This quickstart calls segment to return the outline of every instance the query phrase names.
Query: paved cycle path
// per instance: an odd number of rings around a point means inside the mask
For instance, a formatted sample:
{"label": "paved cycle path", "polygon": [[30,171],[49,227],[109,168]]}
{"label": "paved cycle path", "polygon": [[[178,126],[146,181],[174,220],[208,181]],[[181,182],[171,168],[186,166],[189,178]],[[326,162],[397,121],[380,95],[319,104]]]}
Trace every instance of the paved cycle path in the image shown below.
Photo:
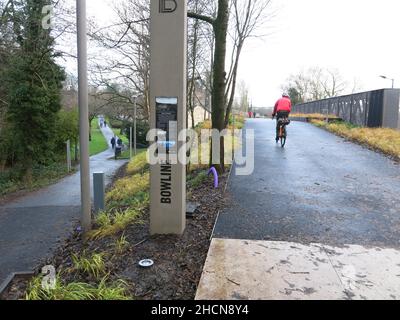
{"label": "paved cycle path", "polygon": [[[80,217],[80,173],[78,172],[61,180],[55,184],[27,195],[0,207],[0,285],[11,272],[19,272],[32,270],[39,262],[48,255],[62,242],[67,238],[73,230],[74,225],[78,224]],[[90,158],[91,173],[98,172],[104,172],[106,177],[106,183],[110,182],[113,175],[127,160],[113,161],[114,151],[110,148],[106,151]],[[114,132],[108,127],[101,129],[109,144]]]}
{"label": "paved cycle path", "polygon": [[249,176],[237,176],[233,174],[229,183],[228,191],[232,204],[221,214],[216,228],[215,237],[241,239],[291,241],[302,243],[316,242],[334,245],[343,244],[370,245],[400,247],[400,166],[389,158],[338,137],[324,130],[307,123],[293,122],[289,127],[287,146],[284,150],[274,142],[274,121],[258,119],[248,121],[247,128],[255,129],[255,172]]}
{"label": "paved cycle path", "polygon": [[265,300],[284,299],[338,300],[347,299],[400,299],[400,166],[389,158],[352,143],[307,123],[294,122],[290,125],[287,146],[283,149],[274,143],[274,121],[257,119],[248,121],[246,128],[255,130],[255,172],[249,176],[238,176],[233,172],[228,188],[229,205],[220,215],[216,225],[214,236],[197,294],[197,299],[261,299]]}

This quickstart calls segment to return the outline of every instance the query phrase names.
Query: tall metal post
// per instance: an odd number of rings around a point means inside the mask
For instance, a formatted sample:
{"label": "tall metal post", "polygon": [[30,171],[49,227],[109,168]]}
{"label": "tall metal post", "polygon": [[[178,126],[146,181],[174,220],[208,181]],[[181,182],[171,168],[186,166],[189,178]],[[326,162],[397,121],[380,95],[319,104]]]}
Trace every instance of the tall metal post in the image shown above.
{"label": "tall metal post", "polygon": [[105,210],[105,179],[104,172],[93,173],[93,182],[94,202],[94,208],[96,213],[98,213]]}
{"label": "tall metal post", "polygon": [[133,151],[133,130],[131,126],[130,128],[130,159],[132,159],[133,154],[132,149]]}
{"label": "tall metal post", "polygon": [[67,155],[67,167],[68,173],[70,173],[72,169],[71,158],[71,144],[69,139],[66,143]]}
{"label": "tall metal post", "polygon": [[134,156],[138,155],[137,154],[137,97],[135,97],[134,104],[134,134],[133,132],[134,137],[133,141],[134,145]]}
{"label": "tall metal post", "polygon": [[78,95],[79,113],[80,135],[80,166],[81,188],[81,225],[84,232],[90,231],[91,227],[91,208],[90,185],[89,145],[89,127],[88,104],[88,87],[87,64],[87,31],[86,8],[86,0],[76,0],[77,18],[77,37],[78,59]]}
{"label": "tall metal post", "polygon": [[232,138],[232,160],[233,162],[231,163],[234,163],[235,157],[235,134],[236,120],[234,110],[232,112],[233,121]]}

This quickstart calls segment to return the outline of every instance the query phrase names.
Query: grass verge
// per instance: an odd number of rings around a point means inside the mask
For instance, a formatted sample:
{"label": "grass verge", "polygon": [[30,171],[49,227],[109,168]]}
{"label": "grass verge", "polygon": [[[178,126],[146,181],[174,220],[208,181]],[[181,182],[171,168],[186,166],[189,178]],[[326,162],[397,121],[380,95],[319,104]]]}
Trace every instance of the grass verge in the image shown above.
{"label": "grass verge", "polygon": [[205,170],[195,170],[197,171],[193,171],[188,175],[187,180],[187,184],[189,188],[193,188],[194,189],[198,187],[204,183],[205,181],[209,179],[208,172]]}
{"label": "grass verge", "polygon": [[0,197],[2,197],[16,192],[23,191],[33,191],[43,187],[45,187],[54,183],[66,176],[69,175],[66,163],[60,161],[47,166],[39,165],[35,165],[33,169],[33,178],[31,184],[27,183],[19,174],[18,170],[13,169],[9,169],[0,173]]}
{"label": "grass verge", "polygon": [[[16,192],[25,191],[33,191],[50,185],[70,174],[67,170],[66,159],[61,158],[58,161],[46,166],[40,165],[35,165],[33,168],[33,176],[32,183],[27,183],[20,175],[19,171],[16,169],[10,169],[0,172],[0,198]],[[90,143],[90,156],[92,156],[102,152],[108,149],[108,144],[97,123],[97,119],[92,121],[92,140]],[[71,156],[74,158],[74,151]],[[72,173],[75,171],[74,168]]]}
{"label": "grass verge", "polygon": [[[245,125],[245,121],[246,121],[245,117],[239,115],[235,115],[235,117],[231,116],[229,122],[227,130],[228,129],[234,129],[232,128],[239,129],[243,129]],[[203,122],[199,123],[195,129],[197,130],[206,129],[210,129],[212,128],[212,124],[211,120],[206,120]]]}
{"label": "grass verge", "polygon": [[[149,176],[146,152],[142,152],[127,165],[126,176],[116,182],[106,196],[108,210],[97,215],[93,230],[88,236],[85,243],[103,241],[111,244],[112,254],[108,249],[103,252],[83,249],[69,254],[70,263],[58,272],[55,289],[47,289],[42,286],[43,276],[38,276],[30,282],[26,295],[26,300],[130,300],[134,298],[128,294],[127,285],[123,280],[109,281],[111,260],[128,249],[129,243],[124,234],[127,227],[133,224],[141,223],[141,216],[148,207],[149,203]],[[73,279],[69,283],[64,279]],[[77,282],[76,279],[83,280]]]}
{"label": "grass verge", "polygon": [[106,272],[105,261],[104,262],[105,257],[105,253],[94,253],[90,255],[84,252],[79,256],[72,254],[72,261],[76,270],[83,272],[97,279],[101,278],[99,276],[104,276]]}
{"label": "grass verge", "polygon": [[97,227],[87,235],[89,239],[96,240],[116,235],[124,231],[131,224],[140,222],[140,218],[142,214],[144,209],[147,208],[147,204],[146,206],[118,211],[111,211],[100,213],[95,222]]}
{"label": "grass verge", "polygon": [[104,277],[98,285],[94,285],[85,283],[73,282],[65,285],[62,280],[62,275],[59,274],[56,279],[56,284],[54,288],[44,288],[42,284],[43,280],[43,276],[39,276],[33,279],[29,284],[26,296],[26,300],[31,300],[36,301],[41,300],[48,301],[52,300],[57,301],[65,300],[69,301],[86,300],[127,300],[132,299],[127,293],[126,287],[127,287],[126,283],[120,280],[112,283],[108,283],[108,278]]}
{"label": "grass verge", "polygon": [[366,146],[372,149],[393,157],[400,161],[400,132],[394,129],[382,128],[368,128],[355,126],[344,122],[327,123],[323,121],[313,120],[312,123],[317,126],[325,129],[340,136],[355,142]]}
{"label": "grass verge", "polygon": [[105,138],[101,131],[97,122],[97,119],[96,119],[92,121],[91,138],[90,144],[89,146],[90,152],[90,156],[92,156],[100,153],[107,150],[108,148],[108,143]]}
{"label": "grass verge", "polygon": [[106,198],[106,202],[108,210],[101,213],[96,217],[94,230],[89,234],[89,238],[94,239],[99,239],[118,234],[122,232],[131,224],[136,223],[140,223],[140,218],[149,205],[149,190],[150,186],[149,167],[147,160],[147,155],[145,151],[141,151],[128,165],[126,171],[126,176],[116,181],[111,189],[107,193]]}
{"label": "grass verge", "polygon": [[339,119],[336,115],[327,114],[329,115],[323,114],[314,113],[312,114],[294,113],[290,115],[290,117],[295,118],[306,118],[319,120],[320,119],[336,119],[340,120]]}

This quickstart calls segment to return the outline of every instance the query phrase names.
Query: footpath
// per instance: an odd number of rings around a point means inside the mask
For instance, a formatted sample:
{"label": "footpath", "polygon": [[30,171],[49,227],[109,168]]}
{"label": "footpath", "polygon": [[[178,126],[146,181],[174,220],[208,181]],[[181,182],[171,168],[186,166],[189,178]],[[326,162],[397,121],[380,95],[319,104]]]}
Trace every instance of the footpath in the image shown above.
{"label": "footpath", "polygon": [[274,142],[274,121],[257,119],[248,121],[246,127],[255,130],[255,172],[249,176],[238,176],[233,172],[228,188],[229,206],[220,214],[196,299],[214,300],[235,299],[275,300],[288,299],[312,300],[375,299],[400,299],[400,203],[397,198],[400,193],[400,166],[389,158],[347,141],[330,133],[306,123],[294,122],[290,125],[287,144],[284,150]]}
{"label": "footpath", "polygon": [[[10,273],[30,271],[43,259],[49,255],[63,242],[67,239],[80,219],[80,173],[78,172],[59,181],[58,183],[29,194],[0,207],[0,285]],[[105,172],[106,184],[110,183],[116,171],[128,161],[126,160],[113,160],[114,153],[110,146],[108,150],[90,158],[91,180],[93,172]],[[110,127],[101,129],[109,145],[113,134]]]}

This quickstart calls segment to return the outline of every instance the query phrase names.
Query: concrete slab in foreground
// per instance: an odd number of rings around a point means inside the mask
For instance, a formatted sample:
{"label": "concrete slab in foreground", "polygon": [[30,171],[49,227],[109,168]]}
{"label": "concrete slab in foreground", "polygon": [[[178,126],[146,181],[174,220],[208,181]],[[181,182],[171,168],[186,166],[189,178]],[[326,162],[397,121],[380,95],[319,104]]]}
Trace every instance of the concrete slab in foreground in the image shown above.
{"label": "concrete slab in foreground", "polygon": [[400,300],[400,251],[392,249],[366,248],[359,246],[347,246],[343,248],[336,248],[318,244],[314,244],[307,246],[294,243],[238,240],[228,240],[214,239],[212,243],[197,294],[196,300],[345,300]]}

